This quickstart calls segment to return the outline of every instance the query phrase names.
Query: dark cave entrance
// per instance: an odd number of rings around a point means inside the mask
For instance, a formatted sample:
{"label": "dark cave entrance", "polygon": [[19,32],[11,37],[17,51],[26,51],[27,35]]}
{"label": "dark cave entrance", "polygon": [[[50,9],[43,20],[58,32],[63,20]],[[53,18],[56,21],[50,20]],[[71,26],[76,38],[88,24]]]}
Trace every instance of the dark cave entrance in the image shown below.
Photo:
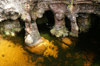
{"label": "dark cave entrance", "polygon": [[[82,40],[80,39],[88,41],[89,38],[91,43],[92,40],[96,40],[99,44],[100,42],[99,40],[100,36],[100,17],[98,15],[94,14],[90,14],[91,18],[91,27],[90,27],[88,32],[84,33],[85,32],[79,33],[79,40]],[[52,36],[50,32],[50,31],[53,27],[55,23],[54,16],[53,12],[50,10],[48,11],[47,11],[44,13],[42,18],[38,18],[37,20],[37,24],[39,32],[42,33],[40,32],[45,33],[46,32],[47,33],[51,36]],[[69,31],[70,33],[71,29],[71,26],[70,21],[67,17],[66,15],[65,17],[65,24],[67,28]],[[24,38],[24,32],[25,34],[24,27],[25,29],[24,22],[20,19],[18,19],[22,22],[20,22],[23,27],[23,29],[19,34],[18,32],[18,36],[23,35]],[[78,21],[77,22],[78,24]]]}
{"label": "dark cave entrance", "polygon": [[[52,36],[50,32],[50,31],[53,27],[55,23],[54,16],[53,12],[50,10],[49,10],[44,13],[42,18],[39,18],[35,21],[37,21],[37,24],[39,32],[43,32],[43,33],[47,32],[48,33]],[[83,33],[79,33],[79,38],[87,38],[85,37],[92,38],[97,38],[95,39],[99,40],[100,34],[100,17],[98,15],[94,14],[90,14],[91,18],[91,27],[90,27],[88,32],[85,33],[81,32]],[[71,29],[71,26],[70,21],[67,17],[66,15],[65,17],[65,23],[66,27],[69,31],[70,33]],[[25,31],[24,30],[25,26],[24,22],[19,18],[20,23],[23,28],[21,32],[17,34],[19,35],[18,36],[22,34],[24,37]],[[77,22],[78,24],[78,21]]]}
{"label": "dark cave entrance", "polygon": [[[39,32],[41,32],[45,31],[51,34],[50,31],[53,27],[55,24],[54,13],[50,10],[49,10],[44,13],[42,18],[39,18],[35,21],[37,21],[37,25],[39,30]],[[66,15],[65,18],[65,25],[68,30],[71,31],[71,26],[70,21]]]}
{"label": "dark cave entrance", "polygon": [[[48,11],[47,11],[44,13],[42,18],[39,18],[35,21],[37,21],[37,24],[39,32],[45,31],[46,32],[50,33],[50,31],[53,27],[55,23],[54,16],[53,12],[50,10]],[[90,16],[91,20],[91,26],[88,31],[89,32],[84,33],[84,32],[79,33],[79,37],[83,37],[87,36],[92,37],[90,36],[94,37],[97,37],[100,33],[100,22],[99,24],[100,20],[99,18],[100,18],[98,15],[94,14],[90,14],[91,18]],[[65,15],[65,23],[66,27],[69,31],[70,33],[71,29],[71,26],[70,21]],[[78,20],[77,23],[78,25]]]}
{"label": "dark cave entrance", "polygon": [[[89,30],[85,33],[84,32],[80,33],[79,32],[79,36],[85,35],[91,37],[95,37],[99,36],[100,32],[100,17],[98,15],[94,14],[89,14],[91,19],[90,26]],[[77,22],[78,24],[78,21]]]}
{"label": "dark cave entrance", "polygon": [[88,32],[84,33],[83,32],[79,34],[79,38],[77,39],[79,39],[76,45],[76,46],[79,50],[86,51],[90,50],[98,54],[100,54],[100,17],[98,15],[94,14],[90,14],[91,18],[91,27],[90,27]]}
{"label": "dark cave entrance", "polygon": [[69,31],[70,33],[71,29],[71,23],[67,16],[65,16],[65,23],[66,27]]}
{"label": "dark cave entrance", "polygon": [[[76,44],[75,48],[76,48],[80,51],[86,51],[90,50],[96,53],[98,53],[99,56],[100,54],[100,17],[98,15],[94,14],[90,14],[92,20],[91,21],[91,27],[90,27],[88,32],[85,33],[81,32],[83,33],[79,33],[78,42]],[[51,35],[50,30],[51,29],[52,29],[55,23],[54,16],[53,12],[49,10],[50,11],[46,11],[44,14],[42,18],[38,18],[37,21],[39,20],[42,21],[41,19],[44,19],[45,16],[47,20],[47,22],[37,23],[38,29],[41,35],[41,36],[46,37],[46,39],[50,40],[51,39],[54,39],[54,41],[58,39],[59,38],[55,38],[57,37]],[[67,27],[69,31],[71,31],[70,20],[66,17],[65,16],[65,21],[66,27]],[[19,35],[22,35],[23,34],[23,30],[22,33],[21,31]],[[47,34],[49,34],[49,37],[47,38]],[[48,38],[50,37],[50,39]]]}
{"label": "dark cave entrance", "polygon": [[38,29],[40,33],[43,32],[41,33],[45,33],[45,32],[50,34],[50,31],[53,27],[55,22],[54,17],[54,15],[52,11],[50,10],[49,10],[44,13],[42,18],[39,18],[36,20],[37,22]]}

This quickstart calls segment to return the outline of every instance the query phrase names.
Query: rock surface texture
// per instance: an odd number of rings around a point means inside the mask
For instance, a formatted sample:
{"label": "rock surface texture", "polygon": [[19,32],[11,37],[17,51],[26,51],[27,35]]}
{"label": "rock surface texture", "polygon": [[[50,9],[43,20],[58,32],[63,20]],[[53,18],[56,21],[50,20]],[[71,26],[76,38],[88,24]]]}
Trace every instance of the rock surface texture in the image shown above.
{"label": "rock surface texture", "polygon": [[[38,18],[42,18],[44,13],[49,10],[51,10],[52,11],[54,15],[55,23],[53,27],[54,28],[50,30],[51,34],[56,36],[57,37],[64,37],[70,35],[74,37],[78,37],[78,34],[79,30],[85,32],[85,30],[89,28],[90,27],[89,23],[90,24],[89,19],[89,17],[90,19],[89,14],[93,13],[94,14],[100,15],[100,0],[0,0],[0,22],[2,23],[6,20],[16,20],[20,18],[25,22],[25,42],[27,46],[33,48],[31,47],[35,48],[34,47],[39,45],[39,43],[44,42],[45,42],[41,37],[39,33],[38,28],[36,23],[36,19]],[[65,15],[70,20],[71,26],[71,31],[70,31],[66,28],[65,21]],[[79,23],[79,28],[77,22],[76,17],[80,17],[79,16],[79,13],[86,13],[82,15],[80,15],[81,16],[80,18],[82,19],[78,19]],[[13,22],[11,22],[11,25],[15,23]],[[6,23],[9,25],[10,25],[10,23]],[[81,21],[79,20],[83,20],[83,22]],[[16,27],[11,27],[14,28]],[[7,29],[6,27],[5,30]],[[2,25],[1,23],[0,25]]]}

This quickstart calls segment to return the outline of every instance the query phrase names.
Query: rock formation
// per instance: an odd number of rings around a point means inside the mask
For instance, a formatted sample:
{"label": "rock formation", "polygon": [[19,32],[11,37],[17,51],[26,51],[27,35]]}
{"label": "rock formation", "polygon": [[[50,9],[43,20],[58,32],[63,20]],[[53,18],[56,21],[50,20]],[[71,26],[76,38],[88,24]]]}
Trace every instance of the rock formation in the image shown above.
{"label": "rock formation", "polygon": [[[87,28],[88,30],[90,26],[89,18],[89,14],[93,13],[94,14],[100,15],[100,5],[99,7],[100,0],[0,0],[0,22],[3,23],[5,19],[6,20],[10,20],[8,19],[15,20],[19,18],[21,18],[25,23],[25,41],[26,45],[32,48],[38,45],[42,42],[44,42],[39,33],[38,28],[36,23],[36,19],[39,18],[43,17],[43,15],[46,11],[50,10],[52,11],[54,15],[55,23],[53,27],[54,28],[50,30],[51,34],[56,36],[57,37],[64,37],[69,35],[74,37],[78,37],[78,34],[79,30],[85,32],[86,32]],[[65,15],[70,20],[71,26],[71,32],[66,28],[65,23]],[[77,17],[81,17],[78,20],[79,23],[77,25]],[[82,13],[81,15],[79,14]],[[82,20],[84,21],[79,21]],[[0,25],[2,25],[1,23]]]}

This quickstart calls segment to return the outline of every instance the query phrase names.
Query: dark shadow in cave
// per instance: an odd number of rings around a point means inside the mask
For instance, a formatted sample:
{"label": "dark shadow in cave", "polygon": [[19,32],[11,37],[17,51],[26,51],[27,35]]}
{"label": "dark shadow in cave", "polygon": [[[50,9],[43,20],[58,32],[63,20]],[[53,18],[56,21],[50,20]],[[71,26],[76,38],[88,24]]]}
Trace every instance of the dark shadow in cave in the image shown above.
{"label": "dark shadow in cave", "polygon": [[96,41],[98,45],[99,41],[100,34],[100,30],[99,26],[100,28],[99,24],[100,18],[99,20],[100,17],[96,16],[98,15],[92,14],[91,13],[92,19],[95,18],[96,18],[94,23],[94,20],[91,20],[91,27],[87,33],[80,33],[79,36],[79,42],[77,43],[77,47],[79,47],[84,50],[85,50],[89,49],[94,50],[94,47],[96,46],[92,46],[92,44],[95,45],[93,41]]}
{"label": "dark shadow in cave", "polygon": [[[43,32],[41,33],[45,32],[51,35],[50,31],[53,27],[55,25],[55,21],[53,12],[50,10],[49,10],[44,13],[42,18],[39,18],[35,21],[37,21],[37,25],[40,33]],[[71,26],[70,21],[66,15],[65,18],[65,25],[68,30],[71,31]]]}
{"label": "dark shadow in cave", "polygon": [[[56,38],[55,36],[51,35],[50,31],[53,27],[55,23],[54,16],[53,12],[50,10],[45,12],[45,13],[44,13],[42,18],[39,18],[37,19],[37,26],[38,26],[38,29],[42,37],[43,36],[43,37],[48,36],[48,38],[45,38],[50,40],[51,38],[49,36],[52,36]],[[48,36],[48,35],[50,35]]]}
{"label": "dark shadow in cave", "polygon": [[54,15],[52,11],[50,10],[48,11],[47,11],[44,13],[42,18],[38,18],[37,21],[37,23],[39,31],[41,31],[42,28],[45,29],[43,28],[48,29],[50,30],[54,25],[55,20],[54,19]]}
{"label": "dark shadow in cave", "polygon": [[[18,47],[21,43],[22,47],[24,43],[25,32],[24,27],[25,29],[25,23],[22,19],[21,21],[21,18],[16,19],[19,20],[20,24],[20,25],[22,29],[20,32],[15,32],[16,35],[14,37],[10,36],[6,36],[5,34],[2,34],[4,39],[10,40],[11,41],[16,45],[17,43]],[[18,38],[21,38],[20,42],[18,40],[17,42]],[[14,21],[10,19],[9,19],[7,20]],[[6,21],[6,20],[5,19],[5,21]]]}
{"label": "dark shadow in cave", "polygon": [[[100,60],[100,17],[94,14],[91,14],[91,19],[92,17],[91,23],[91,27],[87,33],[80,33],[79,36],[79,40],[76,45],[76,48],[80,51],[91,51],[95,53],[96,55],[97,53],[97,57],[95,58],[97,61],[93,60],[95,61],[92,63],[98,62],[99,58]],[[94,19],[96,20],[93,20]],[[98,60],[97,60],[97,59],[98,59]]]}
{"label": "dark shadow in cave", "polygon": [[67,19],[69,18],[65,16],[65,23],[66,27],[70,32],[71,30],[71,24],[69,19]]}

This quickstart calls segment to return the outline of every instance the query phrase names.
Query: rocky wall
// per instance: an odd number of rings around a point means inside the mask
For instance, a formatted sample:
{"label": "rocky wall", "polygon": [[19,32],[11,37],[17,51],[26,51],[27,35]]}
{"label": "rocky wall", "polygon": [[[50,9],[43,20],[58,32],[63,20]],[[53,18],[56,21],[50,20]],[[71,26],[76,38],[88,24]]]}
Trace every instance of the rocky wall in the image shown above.
{"label": "rocky wall", "polygon": [[[51,10],[52,11],[54,15],[55,23],[52,29],[50,30],[51,34],[56,36],[57,37],[62,37],[69,36],[78,37],[79,31],[79,30],[85,32],[86,32],[86,29],[89,29],[90,25],[89,18],[90,20],[89,14],[95,14],[100,15],[100,8],[99,3],[100,1],[98,0],[15,0],[17,1],[11,0],[0,0],[0,21],[2,24],[4,20],[6,20],[10,19],[15,21],[16,20],[20,18],[22,19],[25,24],[25,41],[26,45],[32,48],[38,45],[42,42],[44,42],[44,40],[42,39],[40,34],[38,30],[37,23],[38,22],[36,22],[38,18],[42,18],[45,12],[49,10]],[[68,18],[70,21],[71,27],[71,31],[70,31],[66,28],[65,21],[65,17],[69,17]],[[6,25],[12,26],[14,24],[12,23],[17,24],[17,22],[11,22],[11,23],[10,25],[10,20],[8,23],[4,22],[3,27]],[[84,15],[84,14],[80,16],[79,13],[86,13],[86,15]],[[17,26],[13,27],[10,28],[10,29],[19,27]],[[80,23],[77,23],[77,17],[79,17],[78,22]],[[5,27],[5,32],[6,30],[7,29],[8,31],[8,28],[6,28]],[[2,25],[1,23],[0,25]],[[9,31],[8,32],[9,34]]]}

